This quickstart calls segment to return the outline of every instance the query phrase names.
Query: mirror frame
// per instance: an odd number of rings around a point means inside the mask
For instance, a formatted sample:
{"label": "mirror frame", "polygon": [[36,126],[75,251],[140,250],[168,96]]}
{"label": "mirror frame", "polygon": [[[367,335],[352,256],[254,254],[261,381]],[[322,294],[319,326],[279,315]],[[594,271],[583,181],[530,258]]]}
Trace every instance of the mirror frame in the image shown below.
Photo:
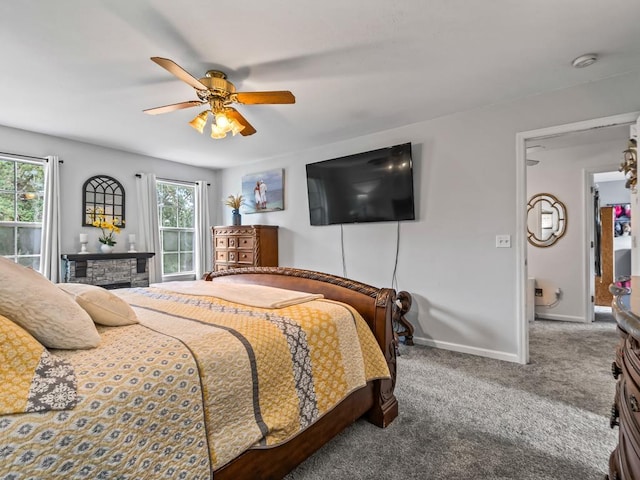
{"label": "mirror frame", "polygon": [[88,179],[84,184],[82,189],[83,201],[83,213],[82,226],[92,226],[95,219],[97,210],[101,211],[106,221],[113,223],[116,218],[118,219],[117,223],[119,228],[125,228],[125,192],[121,183],[114,178],[106,175],[96,175]]}
{"label": "mirror frame", "polygon": [[[566,233],[567,227],[567,210],[565,204],[552,194],[545,193],[541,193],[532,196],[527,204],[527,239],[530,244],[537,247],[544,248],[552,246]],[[535,233],[530,231],[529,226],[529,216],[536,204],[543,201],[548,202],[553,210],[557,213],[557,219],[558,225],[551,233],[550,237],[545,239],[537,237]]]}

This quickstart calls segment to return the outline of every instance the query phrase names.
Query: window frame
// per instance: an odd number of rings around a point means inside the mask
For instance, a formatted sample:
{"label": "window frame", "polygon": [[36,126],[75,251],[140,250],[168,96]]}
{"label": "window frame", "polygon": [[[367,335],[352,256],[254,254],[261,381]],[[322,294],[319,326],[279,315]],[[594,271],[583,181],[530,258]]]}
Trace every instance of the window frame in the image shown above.
{"label": "window frame", "polygon": [[[160,242],[160,248],[161,270],[163,280],[195,279],[196,273],[196,237],[198,233],[196,221],[196,207],[195,203],[196,191],[196,187],[195,183],[183,182],[174,180],[162,179],[156,179],[156,184],[158,207],[158,223]],[[165,227],[162,222],[163,214],[163,207],[160,200],[161,185],[167,185],[182,188],[190,189],[193,198],[192,215],[192,227],[168,226]],[[177,250],[165,251],[164,242],[164,232],[174,232],[178,233],[177,246]],[[179,271],[171,273],[165,273],[165,253],[173,254],[177,254],[178,258],[177,265]],[[186,232],[191,233],[192,239],[191,250],[182,250],[181,245],[181,232]],[[191,254],[192,270],[182,270],[182,254]],[[179,218],[180,209],[176,208],[176,218]],[[176,220],[176,224],[180,223]]]}
{"label": "window frame", "polygon": [[[42,233],[44,226],[44,200],[46,196],[46,160],[32,160],[5,154],[0,156],[0,161],[14,162],[14,173],[13,177],[12,190],[9,190],[0,188],[0,193],[10,193],[14,195],[13,209],[13,220],[8,221],[0,219],[0,227],[13,229],[13,253],[8,255],[2,255],[12,260],[17,263],[27,266],[36,267],[33,261],[26,263],[19,261],[22,259],[37,259],[38,271],[42,271]],[[42,189],[34,192],[22,191],[18,189],[17,164],[27,164],[39,166],[42,170]],[[18,197],[20,193],[34,193],[42,198],[42,209],[40,213],[40,221],[34,222],[20,221],[18,218],[19,212]],[[35,249],[38,253],[21,254],[19,251],[19,229],[40,229],[40,234]]]}

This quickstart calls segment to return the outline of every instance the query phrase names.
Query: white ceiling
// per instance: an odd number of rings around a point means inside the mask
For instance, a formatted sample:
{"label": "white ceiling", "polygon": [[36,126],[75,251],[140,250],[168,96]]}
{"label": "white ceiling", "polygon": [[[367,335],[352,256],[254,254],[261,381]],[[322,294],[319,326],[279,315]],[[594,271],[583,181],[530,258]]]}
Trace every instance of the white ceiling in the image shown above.
{"label": "white ceiling", "polygon": [[[636,0],[495,0],[480,2],[461,0],[328,0],[318,2],[286,0],[219,2],[211,0],[3,0],[0,4],[0,124],[202,166],[227,167],[305,149],[511,99],[562,88],[640,69],[640,3]],[[197,78],[212,68],[224,70],[239,91],[290,90],[296,95],[296,105],[241,105],[236,107],[258,131],[254,136],[214,140],[193,130],[187,123],[203,108],[193,108],[155,116],[142,114],[143,109],[195,99],[194,90],[148,59],[152,56],[169,57]],[[584,70],[570,67],[572,58],[590,51],[600,54],[600,61]]]}

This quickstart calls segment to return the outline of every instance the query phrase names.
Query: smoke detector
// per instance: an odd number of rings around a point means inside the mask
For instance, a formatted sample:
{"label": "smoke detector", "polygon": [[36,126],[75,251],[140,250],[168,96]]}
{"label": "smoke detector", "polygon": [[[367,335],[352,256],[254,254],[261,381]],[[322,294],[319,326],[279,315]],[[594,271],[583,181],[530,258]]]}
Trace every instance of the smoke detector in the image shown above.
{"label": "smoke detector", "polygon": [[572,66],[576,68],[583,68],[591,65],[596,62],[598,58],[597,54],[593,53],[588,53],[590,54],[585,54],[580,56],[576,58],[572,61]]}

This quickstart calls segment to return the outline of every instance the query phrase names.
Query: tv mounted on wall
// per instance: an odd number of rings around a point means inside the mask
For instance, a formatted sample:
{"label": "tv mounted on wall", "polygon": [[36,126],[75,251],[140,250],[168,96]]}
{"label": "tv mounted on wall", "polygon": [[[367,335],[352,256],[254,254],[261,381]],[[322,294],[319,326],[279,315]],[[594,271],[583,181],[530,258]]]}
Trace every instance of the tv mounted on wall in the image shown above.
{"label": "tv mounted on wall", "polygon": [[406,143],[389,147],[309,164],[306,167],[310,220],[311,225],[323,225],[368,222],[377,222],[415,220],[414,206],[411,143]]}

